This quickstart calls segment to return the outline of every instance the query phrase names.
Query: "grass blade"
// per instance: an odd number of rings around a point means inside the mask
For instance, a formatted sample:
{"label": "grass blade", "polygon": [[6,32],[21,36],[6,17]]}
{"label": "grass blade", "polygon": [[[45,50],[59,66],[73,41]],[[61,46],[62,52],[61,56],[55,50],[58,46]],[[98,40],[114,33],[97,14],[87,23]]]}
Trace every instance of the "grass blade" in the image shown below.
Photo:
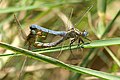
{"label": "grass blade", "polygon": [[103,38],[108,32],[109,32],[112,27],[113,24],[117,18],[120,14],[120,9],[118,12],[111,22],[110,22],[102,35]]}
{"label": "grass blade", "polygon": [[11,50],[20,54],[24,54],[25,55],[35,59],[38,60],[50,63],[58,66],[66,69],[71,71],[79,73],[92,75],[100,78],[112,80],[119,80],[120,78],[119,76],[115,76],[108,73],[103,72],[90,69],[77,66],[66,64],[58,60],[44,55],[40,54],[39,54],[36,52],[34,52],[20,48],[15,47],[5,43],[0,42],[0,47]]}
{"label": "grass blade", "polygon": [[[95,40],[88,44],[82,44],[82,45],[78,47],[78,43],[77,45],[73,45],[72,44],[71,49],[77,49],[82,47],[87,48],[91,48],[102,47],[106,46],[119,45],[120,43],[120,38],[110,38],[112,39],[100,40]],[[51,53],[52,52],[61,51],[61,47],[63,51],[64,50],[70,50],[69,45],[65,45],[67,46],[57,47],[46,48],[33,50],[35,52],[39,52],[39,54],[44,53]],[[1,55],[0,56],[6,56],[9,55],[7,56],[11,55],[11,56],[15,54],[3,54]],[[15,56],[16,56],[17,55],[15,55]]]}

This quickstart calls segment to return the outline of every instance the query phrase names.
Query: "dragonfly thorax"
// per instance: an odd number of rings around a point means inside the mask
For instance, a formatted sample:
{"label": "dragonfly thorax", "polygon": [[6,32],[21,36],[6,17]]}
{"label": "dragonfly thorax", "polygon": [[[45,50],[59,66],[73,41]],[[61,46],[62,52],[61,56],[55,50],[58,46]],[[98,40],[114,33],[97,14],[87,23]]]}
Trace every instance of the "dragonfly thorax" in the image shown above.
{"label": "dragonfly thorax", "polygon": [[68,31],[70,38],[75,38],[81,36],[85,38],[88,36],[88,32],[86,30],[82,31],[77,30],[79,29],[74,28],[72,29],[69,31]]}
{"label": "dragonfly thorax", "polygon": [[66,36],[70,38],[75,38],[79,36],[80,35],[80,31],[79,30],[74,28],[75,29],[72,29],[68,31]]}

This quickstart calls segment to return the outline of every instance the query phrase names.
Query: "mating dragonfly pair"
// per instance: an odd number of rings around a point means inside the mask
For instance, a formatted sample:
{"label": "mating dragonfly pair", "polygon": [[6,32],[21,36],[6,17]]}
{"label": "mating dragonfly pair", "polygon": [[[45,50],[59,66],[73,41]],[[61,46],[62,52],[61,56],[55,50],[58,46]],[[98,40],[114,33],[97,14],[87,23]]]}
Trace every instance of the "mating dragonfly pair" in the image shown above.
{"label": "mating dragonfly pair", "polygon": [[[80,42],[84,43],[83,39],[82,38],[86,39],[90,41],[91,40],[87,38],[88,34],[89,33],[85,30],[83,31],[79,31],[79,30],[75,28],[71,28],[70,30],[66,31],[56,31],[44,28],[40,26],[34,24],[30,26],[30,31],[31,29],[29,36],[28,34],[27,40],[30,48],[31,46],[40,47],[51,47],[56,46],[62,42],[66,40],[71,39],[70,46],[71,49],[71,45],[77,40],[78,40],[78,44],[79,46]],[[49,34],[52,34],[57,36],[61,36],[62,38],[54,42],[46,43],[40,42],[36,42],[36,39],[38,35],[42,35],[41,36],[43,35],[39,34],[41,32],[45,32]]]}
{"label": "mating dragonfly pair", "polygon": [[[51,47],[56,46],[66,40],[71,39],[70,45],[70,49],[71,51],[71,46],[77,39],[78,41],[78,47],[80,44],[80,42],[84,43],[83,39],[82,38],[86,39],[90,41],[91,41],[91,40],[87,38],[88,34],[88,33],[85,29],[84,31],[80,31],[76,28],[73,27],[75,26],[71,26],[68,31],[56,31],[44,28],[44,27],[39,26],[35,24],[32,24],[30,27],[30,32],[28,36],[26,37],[22,37],[26,40],[25,44],[28,44],[28,48],[30,51],[32,46],[39,48],[40,47]],[[57,36],[61,36],[62,38],[54,42],[46,43],[41,42],[37,42],[37,37],[39,36],[43,36],[42,33],[42,32],[49,33],[47,34],[52,34]],[[21,33],[24,35],[25,35],[24,32],[23,30],[22,32],[21,26],[15,15],[14,14],[15,19],[18,24],[20,29],[21,29]]]}
{"label": "mating dragonfly pair", "polygon": [[[30,33],[27,37],[26,42],[27,40],[26,44],[27,42],[29,46],[28,50],[29,49],[33,46],[38,48],[41,47],[51,47],[56,46],[66,40],[70,39],[71,40],[70,43],[70,49],[71,51],[71,46],[77,39],[78,41],[78,47],[80,44],[80,42],[84,43],[83,38],[89,40],[87,41],[91,41],[88,37],[87,39],[88,33],[86,30],[82,31],[79,30],[72,25],[68,26],[69,30],[68,28],[68,31],[56,31],[44,28],[44,27],[39,26],[35,24],[33,24],[29,27],[30,29]],[[52,34],[57,36],[61,36],[62,38],[54,42],[46,43],[41,42],[37,42],[37,38],[38,36],[42,36],[42,32],[44,32],[48,34]],[[82,19],[87,12],[93,7],[93,5],[89,7],[88,10],[86,10],[85,14],[83,14],[82,18],[80,19]],[[72,24],[71,21],[70,24]]]}
{"label": "mating dragonfly pair", "polygon": [[[66,40],[71,39],[70,44],[70,49],[71,51],[71,46],[77,39],[78,41],[78,47],[80,44],[80,42],[84,43],[83,38],[88,40],[91,41],[91,40],[87,38],[88,34],[88,32],[86,30],[82,31],[79,30],[72,25],[68,26],[69,27],[68,31],[56,31],[44,28],[44,27],[39,26],[35,24],[32,24],[30,27],[30,31],[29,35],[24,37],[24,35],[23,38],[27,41],[24,43],[28,44],[28,49],[31,50],[32,46],[39,48],[40,47],[51,47],[56,46]],[[37,37],[39,36],[43,36],[42,33],[43,32],[44,32],[48,34],[52,34],[57,36],[61,36],[62,38],[54,42],[46,43],[41,42],[37,42]],[[15,19],[18,24],[19,28],[22,33],[23,34],[25,35],[24,31],[22,31],[21,26],[18,20],[17,19],[17,18],[14,14]],[[81,19],[85,16],[85,14],[94,6],[92,5],[89,7],[88,8],[83,15]]]}

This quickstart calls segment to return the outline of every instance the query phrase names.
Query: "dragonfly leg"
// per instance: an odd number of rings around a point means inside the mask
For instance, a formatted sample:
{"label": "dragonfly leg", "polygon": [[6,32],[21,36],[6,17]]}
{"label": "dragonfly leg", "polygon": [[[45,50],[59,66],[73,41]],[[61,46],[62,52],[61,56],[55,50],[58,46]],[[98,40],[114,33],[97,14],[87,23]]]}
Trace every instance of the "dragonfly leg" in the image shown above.
{"label": "dragonfly leg", "polygon": [[80,39],[79,37],[78,42],[78,46],[77,47],[81,46],[80,45],[80,43],[81,41],[84,45],[84,42],[81,37]]}
{"label": "dragonfly leg", "polygon": [[91,42],[92,40],[86,37],[85,39]]}
{"label": "dragonfly leg", "polygon": [[44,39],[46,39],[48,35],[48,32],[44,37]]}
{"label": "dragonfly leg", "polygon": [[83,45],[84,44],[84,40],[83,42],[82,38],[79,39],[82,41]]}
{"label": "dragonfly leg", "polygon": [[[88,42],[86,43],[81,39],[83,38],[79,38],[79,39],[82,43],[82,44],[86,45],[91,43]],[[80,45],[80,42],[78,40],[78,45]],[[87,38],[87,40],[91,41],[91,40]],[[84,48],[82,45],[81,48]],[[85,39],[86,39],[86,38],[85,37]]]}
{"label": "dragonfly leg", "polygon": [[72,39],[70,43],[70,49],[71,47],[71,46],[76,40],[77,39]]}
{"label": "dragonfly leg", "polygon": [[44,34],[43,33],[42,31],[41,34],[41,35],[44,40],[46,40],[46,39],[48,35],[48,33]]}
{"label": "dragonfly leg", "polygon": [[81,39],[79,37],[78,42],[78,48],[80,45]]}
{"label": "dragonfly leg", "polygon": [[84,43],[85,44],[90,44],[91,41],[93,41],[88,38],[84,38],[90,42]]}
{"label": "dragonfly leg", "polygon": [[83,38],[79,38],[78,40],[78,44],[77,48],[80,48],[80,52],[81,50],[83,53],[83,49],[82,48],[84,47],[80,46],[80,42],[84,43],[85,42],[81,39]]}
{"label": "dragonfly leg", "polygon": [[70,43],[70,50],[71,54],[75,57],[75,56],[72,51],[71,47],[72,45],[76,40],[77,39],[72,39]]}

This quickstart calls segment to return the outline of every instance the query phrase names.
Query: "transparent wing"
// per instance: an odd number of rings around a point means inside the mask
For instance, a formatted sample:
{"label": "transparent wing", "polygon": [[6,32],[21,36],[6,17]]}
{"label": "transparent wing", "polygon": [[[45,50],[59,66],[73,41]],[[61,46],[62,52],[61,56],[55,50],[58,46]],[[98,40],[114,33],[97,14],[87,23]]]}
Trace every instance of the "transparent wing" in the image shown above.
{"label": "transparent wing", "polygon": [[18,26],[17,25],[18,31],[18,33],[19,31],[21,35],[24,40],[28,39],[27,38],[27,35],[26,34],[23,30],[21,25],[15,14],[14,13],[14,17],[16,22]]}

